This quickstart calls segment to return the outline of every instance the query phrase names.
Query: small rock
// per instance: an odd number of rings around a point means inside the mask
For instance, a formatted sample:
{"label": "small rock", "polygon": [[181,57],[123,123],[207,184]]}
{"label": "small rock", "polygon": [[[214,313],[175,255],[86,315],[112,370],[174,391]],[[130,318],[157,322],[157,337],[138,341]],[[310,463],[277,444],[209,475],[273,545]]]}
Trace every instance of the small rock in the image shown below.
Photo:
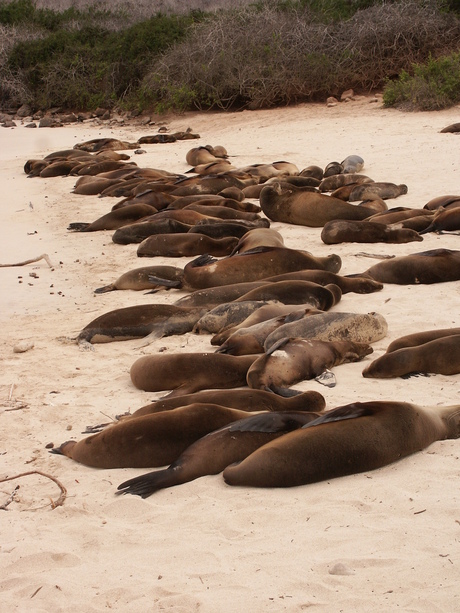
{"label": "small rock", "polygon": [[337,563],[329,570],[329,574],[334,575],[343,575],[341,576],[354,575],[355,571],[349,567],[342,563]]}
{"label": "small rock", "polygon": [[13,347],[13,352],[16,353],[23,353],[28,351],[34,348],[34,343],[30,341],[22,341],[18,343]]}

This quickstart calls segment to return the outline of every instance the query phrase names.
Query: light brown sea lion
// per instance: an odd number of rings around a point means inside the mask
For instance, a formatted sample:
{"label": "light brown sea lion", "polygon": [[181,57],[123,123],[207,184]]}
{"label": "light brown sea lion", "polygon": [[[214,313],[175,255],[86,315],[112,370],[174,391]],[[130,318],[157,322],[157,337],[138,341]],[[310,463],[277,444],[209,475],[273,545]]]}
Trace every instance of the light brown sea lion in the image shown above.
{"label": "light brown sea lion", "polygon": [[89,175],[80,177],[76,182],[72,193],[83,195],[95,195],[100,194],[103,190],[112,185],[118,182],[118,179],[112,179],[101,177],[95,176],[97,177],[87,176]]}
{"label": "light brown sea lion", "polygon": [[423,239],[417,231],[406,228],[395,228],[379,223],[369,221],[331,220],[324,225],[320,236],[322,241],[326,244],[335,244],[347,242],[364,243],[374,243],[378,242],[387,243],[395,243],[399,244],[416,241],[422,241]]}
{"label": "light brown sea lion", "polygon": [[126,481],[118,486],[118,493],[128,493],[146,498],[158,490],[189,482],[203,476],[218,474],[231,464],[241,461],[260,447],[287,433],[297,429],[319,417],[319,413],[291,412],[265,413],[250,416],[227,425],[204,436],[188,447],[168,468],[145,474]]}
{"label": "light brown sea lion", "polygon": [[271,220],[281,222],[312,227],[322,227],[328,221],[335,219],[365,219],[375,212],[363,206],[356,206],[330,196],[310,191],[306,188],[297,188],[288,184],[273,183],[264,187],[260,194],[260,204],[263,211]]}
{"label": "light brown sea lion", "polygon": [[423,208],[429,210],[434,210],[440,208],[441,206],[446,209],[452,206],[460,206],[460,195],[445,195],[443,196],[435,197],[426,203]]}
{"label": "light brown sea lion", "polygon": [[166,397],[171,397],[190,393],[204,389],[219,388],[217,389],[240,387],[246,385],[246,374],[249,367],[257,356],[237,356],[217,355],[213,353],[198,353],[161,354],[141,357],[132,364],[130,374],[133,385],[139,389],[146,391],[153,391],[172,390]]}
{"label": "light brown sea lion", "polygon": [[284,247],[284,240],[281,234],[277,231],[271,228],[254,228],[256,229],[249,230],[239,241],[233,250],[232,255],[236,253],[242,253],[261,246],[268,247]]}
{"label": "light brown sea lion", "polygon": [[128,225],[118,228],[112,236],[112,241],[117,244],[124,244],[140,243],[148,237],[154,234],[174,233],[187,232],[191,227],[190,225],[170,218],[162,218],[154,220],[128,224]]}
{"label": "light brown sea lion", "polygon": [[78,441],[67,441],[57,448],[52,449],[52,453],[64,455],[79,463],[97,468],[142,468],[164,466],[172,462],[190,445],[203,436],[234,421],[247,417],[247,412],[212,404],[197,403],[175,409],[137,417],[133,419],[122,420],[98,433]]}
{"label": "light brown sea lion", "polygon": [[203,215],[213,217],[224,220],[243,220],[254,221],[260,218],[259,214],[255,212],[241,210],[240,208],[235,208],[227,206],[213,206],[208,204],[202,205],[198,203],[192,203],[181,209],[184,211],[188,210],[197,212]]}
{"label": "light brown sea lion", "polygon": [[267,352],[252,363],[247,372],[247,384],[252,388],[271,390],[283,396],[285,389],[303,380],[308,380],[319,376],[326,370],[344,363],[358,361],[373,352],[372,346],[365,343],[357,343],[349,341],[323,341],[300,338],[283,338],[269,348]]}
{"label": "light brown sea lion", "polygon": [[407,185],[404,184],[398,185],[388,182],[374,182],[370,183],[365,183],[357,186],[350,192],[349,199],[350,202],[362,200],[371,200],[376,196],[383,199],[395,198],[408,192]]}
{"label": "light brown sea lion", "polygon": [[460,327],[455,328],[448,328],[423,331],[414,333],[400,337],[391,342],[386,351],[388,353],[402,348],[413,347],[447,336],[457,335],[460,334]]}
{"label": "light brown sea lion", "polygon": [[39,176],[43,178],[48,178],[60,176],[68,176],[76,166],[80,164],[80,161],[77,159],[72,159],[68,160],[61,160],[55,161],[47,165],[40,171]]}
{"label": "light brown sea lion", "polygon": [[367,277],[347,277],[329,271],[308,269],[306,270],[301,270],[265,278],[265,280],[271,282],[296,279],[300,280],[311,281],[323,285],[334,284],[340,287],[342,294],[350,292],[364,294],[371,293],[382,290],[384,285]]}
{"label": "light brown sea lion", "polygon": [[433,216],[431,224],[419,233],[423,234],[431,232],[436,232],[440,233],[445,232],[454,232],[460,230],[460,205],[459,207],[448,209],[438,208]]}
{"label": "light brown sea lion", "polygon": [[460,252],[441,248],[398,257],[380,262],[367,269],[361,276],[368,275],[372,278],[383,283],[406,284],[429,284],[460,280]]}
{"label": "light brown sea lion", "polygon": [[131,224],[158,212],[153,206],[146,204],[136,204],[111,211],[90,223],[86,223],[80,222],[70,223],[67,229],[72,231],[85,232],[91,232],[105,230],[115,230]]}
{"label": "light brown sea lion", "polygon": [[324,192],[333,191],[345,185],[352,183],[362,184],[363,183],[372,183],[373,181],[371,178],[365,175],[353,173],[349,174],[336,174],[326,176],[326,173],[324,178],[321,182],[319,186],[319,191]]}
{"label": "light brown sea lion", "polygon": [[281,304],[277,302],[268,302],[261,300],[249,300],[245,301],[236,301],[223,303],[214,307],[207,312],[198,320],[193,329],[193,332],[199,334],[212,334],[230,326],[234,326],[239,324],[263,306]]}
{"label": "light brown sea lion", "polygon": [[153,257],[157,256],[172,257],[188,257],[195,256],[206,253],[210,255],[219,257],[231,254],[238,241],[237,237],[226,237],[215,239],[203,234],[195,233],[176,233],[172,234],[156,234],[148,237],[137,247],[137,257]]}
{"label": "light brown sea lion", "polygon": [[95,289],[95,293],[104,293],[117,290],[150,290],[154,291],[158,289],[164,289],[164,286],[157,286],[149,280],[149,276],[158,276],[175,281],[182,281],[183,273],[183,269],[175,266],[164,266],[159,265],[155,266],[146,266],[133,269],[124,273],[111,284]]}
{"label": "light brown sea lion", "polygon": [[72,173],[79,176],[86,175],[90,175],[94,176],[102,173],[121,168],[135,169],[137,165],[131,161],[127,162],[114,160],[104,160],[100,161],[82,162],[80,165],[73,168]]}
{"label": "light brown sea lion", "polygon": [[190,331],[201,316],[205,313],[206,309],[199,307],[183,307],[167,304],[142,304],[116,309],[103,314],[92,321],[83,328],[76,339],[78,343],[86,342],[93,343],[102,343],[146,337],[148,334],[150,339],[177,334],[183,334]]}
{"label": "light brown sea lion", "polygon": [[218,158],[225,158],[229,156],[225,153],[222,152],[226,150],[223,147],[215,148],[209,145],[191,148],[186,154],[186,161],[190,166],[194,166],[215,161]]}
{"label": "light brown sea lion", "polygon": [[262,247],[219,260],[202,256],[188,263],[184,268],[184,279],[189,285],[198,289],[243,282],[260,280],[266,277],[308,268],[326,270],[333,272],[339,272],[341,265],[341,258],[335,254],[323,257],[316,257],[308,252],[285,248],[275,247]]}
{"label": "light brown sea lion", "polygon": [[420,373],[431,373],[447,375],[460,374],[460,333],[443,336],[415,345],[391,350],[375,360],[362,371],[363,377],[372,378],[386,378],[405,377]]}
{"label": "light brown sea lion", "polygon": [[455,439],[460,436],[460,405],[441,407],[423,407],[403,402],[381,401],[347,404],[327,412],[316,421],[311,422],[301,429],[287,434],[257,450],[240,463],[226,468],[223,474],[225,481],[231,485],[262,487],[291,487],[377,469],[423,449],[438,440]]}
{"label": "light brown sea lion", "polygon": [[413,209],[405,207],[395,207],[385,211],[379,212],[369,217],[366,221],[381,223],[387,225],[394,224],[418,217],[425,217],[434,214],[425,209]]}
{"label": "light brown sea lion", "polygon": [[218,175],[218,176],[190,178],[177,181],[176,188],[172,193],[173,195],[180,196],[184,196],[198,194],[217,194],[227,187],[235,186],[241,189],[245,187],[246,183],[240,179],[227,173]]}
{"label": "light brown sea lion", "polygon": [[286,337],[299,337],[327,341],[349,340],[360,343],[372,343],[385,337],[388,329],[387,322],[380,313],[359,313],[327,312],[287,323],[277,329],[268,336],[264,344],[265,351],[269,350],[276,342]]}
{"label": "light brown sea lion", "polygon": [[185,172],[192,173],[203,176],[214,176],[220,173],[224,173],[236,168],[237,167],[233,166],[229,160],[219,159],[216,158],[216,160],[212,162],[207,163],[198,165]]}

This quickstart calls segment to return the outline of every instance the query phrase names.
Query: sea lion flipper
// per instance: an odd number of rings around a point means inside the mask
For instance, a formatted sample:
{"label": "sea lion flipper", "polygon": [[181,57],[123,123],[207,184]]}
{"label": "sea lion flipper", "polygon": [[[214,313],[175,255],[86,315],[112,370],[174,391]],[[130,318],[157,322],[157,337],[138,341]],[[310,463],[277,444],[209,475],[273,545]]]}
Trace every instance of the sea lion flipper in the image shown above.
{"label": "sea lion flipper", "polygon": [[70,223],[68,227],[67,226],[67,230],[72,231],[77,231],[82,232],[80,231],[85,231],[88,226],[89,228],[90,223],[78,222],[73,222],[75,223]]}
{"label": "sea lion flipper", "polygon": [[172,473],[168,468],[147,473],[121,483],[117,488],[116,495],[127,494],[138,495],[145,499],[162,487],[166,487],[169,485],[162,485],[161,482]]}
{"label": "sea lion flipper", "polygon": [[273,344],[270,348],[265,351],[266,355],[270,355],[274,353],[275,351],[280,349],[286,345],[289,341],[289,337],[283,337]]}
{"label": "sea lion flipper", "polygon": [[182,284],[180,280],[171,280],[162,278],[152,275],[148,275],[148,281],[154,285],[159,285],[170,288],[180,288]]}
{"label": "sea lion flipper", "polygon": [[232,423],[228,427],[228,432],[255,432],[274,433],[282,431],[287,432],[299,428],[310,415],[313,421],[315,414],[305,414],[300,417],[287,413],[277,413],[263,413],[244,418]]}
{"label": "sea lion flipper", "polygon": [[364,407],[359,403],[354,403],[328,411],[316,419],[301,427],[304,428],[349,419],[354,419],[371,414],[371,412],[368,408]]}

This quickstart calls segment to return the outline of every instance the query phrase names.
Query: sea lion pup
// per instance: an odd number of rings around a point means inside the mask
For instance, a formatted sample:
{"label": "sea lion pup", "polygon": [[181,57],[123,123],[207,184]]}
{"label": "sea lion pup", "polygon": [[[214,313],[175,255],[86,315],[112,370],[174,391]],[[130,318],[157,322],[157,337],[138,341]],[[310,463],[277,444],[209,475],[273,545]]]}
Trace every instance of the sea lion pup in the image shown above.
{"label": "sea lion pup", "polygon": [[349,174],[340,174],[336,173],[336,174],[325,176],[321,182],[318,188],[320,192],[324,192],[333,191],[345,185],[353,183],[359,184],[368,183],[372,183],[373,179],[365,175],[353,173]]}
{"label": "sea lion pup", "polygon": [[359,276],[368,275],[372,278],[383,283],[403,284],[429,284],[460,280],[460,252],[442,248],[398,257],[375,264]]}
{"label": "sea lion pup", "polygon": [[195,256],[206,253],[210,255],[219,257],[231,254],[238,241],[237,237],[226,237],[215,239],[203,234],[195,233],[176,233],[172,234],[158,234],[150,236],[140,243],[137,249],[137,257],[153,257],[157,256],[172,257],[186,257]]}
{"label": "sea lion pup", "polygon": [[144,356],[134,362],[130,371],[131,381],[136,388],[146,391],[154,391],[173,390],[165,397],[172,397],[187,394],[204,389],[227,389],[246,385],[246,374],[249,367],[258,356],[239,356],[217,355],[213,353],[179,353]]}
{"label": "sea lion pup", "polygon": [[362,157],[358,155],[348,155],[341,163],[343,170],[341,171],[345,174],[357,174],[363,169],[364,165],[364,161]]}
{"label": "sea lion pup", "polygon": [[200,256],[187,264],[184,268],[184,279],[189,286],[199,289],[250,281],[258,281],[270,275],[275,275],[307,268],[325,270],[337,273],[341,267],[341,259],[336,253],[323,257],[316,257],[306,251],[277,247],[260,247],[249,251],[218,260],[207,256]]}
{"label": "sea lion pup", "polygon": [[339,286],[343,294],[350,292],[364,294],[371,293],[382,290],[384,285],[367,277],[347,277],[328,271],[317,270],[311,269],[307,269],[278,275],[264,279],[271,282],[296,279],[300,280],[311,281],[323,285],[333,284]]}
{"label": "sea lion pup", "polygon": [[112,241],[117,244],[131,244],[140,243],[148,237],[154,234],[177,233],[186,233],[191,228],[190,224],[185,223],[169,218],[163,218],[128,224],[117,229],[112,236]]}
{"label": "sea lion pup", "polygon": [[452,232],[460,230],[460,205],[459,207],[448,209],[438,208],[433,216],[431,223],[425,229],[421,230],[420,234],[424,234],[430,232],[435,232],[439,233],[448,232]]}
{"label": "sea lion pup", "polygon": [[325,178],[332,176],[338,175],[343,173],[343,165],[338,162],[335,161],[328,163],[324,169],[323,176]]}
{"label": "sea lion pup", "polygon": [[323,179],[324,173],[322,168],[316,165],[311,165],[299,171],[299,176],[307,177],[311,177],[316,179],[320,181]]}
{"label": "sea lion pup", "polygon": [[387,378],[404,377],[420,373],[431,373],[447,375],[460,374],[460,334],[445,335],[417,345],[395,349],[382,355],[365,368],[362,373],[363,377],[372,378]]}
{"label": "sea lion pup", "polygon": [[210,145],[206,145],[193,148],[186,153],[186,161],[190,166],[194,166],[211,162],[216,161],[217,158],[227,158],[228,156],[226,151],[224,147],[220,146],[216,146],[215,148]]}
{"label": "sea lion pup", "polygon": [[284,240],[281,234],[277,231],[271,228],[257,228],[247,231],[242,238],[238,242],[232,252],[232,256],[236,253],[242,253],[261,246],[268,247],[284,247]]}
{"label": "sea lion pup", "polygon": [[268,302],[261,300],[249,300],[247,301],[236,301],[219,304],[208,311],[199,319],[193,328],[193,332],[197,334],[211,334],[216,333],[225,328],[238,325],[263,306],[282,303]]}
{"label": "sea lion pup", "polygon": [[143,304],[112,310],[98,317],[85,326],[76,338],[78,343],[104,343],[145,337],[148,335],[150,340],[176,334],[183,334],[191,331],[194,325],[202,315],[206,312],[206,308],[194,307],[183,307],[167,304]]}
{"label": "sea lion pup", "polygon": [[440,133],[459,133],[460,131],[460,122],[455,123],[451,124],[440,130]]}
{"label": "sea lion pup", "polygon": [[132,494],[146,498],[158,490],[189,482],[206,475],[212,475],[220,473],[228,466],[236,462],[240,462],[260,447],[287,433],[297,429],[319,417],[319,413],[291,412],[282,412],[253,415],[231,423],[202,437],[190,446],[166,469],[155,471],[128,480],[117,486],[118,494]]}
{"label": "sea lion pup", "polygon": [[157,213],[157,209],[150,205],[146,204],[136,204],[114,210],[102,216],[96,220],[90,223],[77,222],[75,223],[70,223],[67,229],[71,231],[84,232],[90,232],[104,230],[115,230],[124,226],[129,225],[144,218]]}
{"label": "sea lion pup", "polygon": [[143,468],[165,466],[177,459],[186,448],[201,437],[236,420],[247,417],[247,412],[213,404],[196,403],[168,411],[159,412],[121,421],[96,434],[79,441],[67,441],[50,452],[69,457],[79,463],[97,468]]}
{"label": "sea lion pup", "polygon": [[374,214],[373,210],[364,206],[357,206],[318,192],[309,191],[310,188],[300,188],[284,183],[275,182],[264,187],[260,194],[260,205],[264,213],[273,221],[288,223],[312,227],[322,227],[328,221],[335,219],[364,219]]}
{"label": "sea lion pup", "polygon": [[373,312],[364,314],[354,313],[347,313],[327,312],[287,323],[277,329],[266,338],[264,348],[266,352],[277,342],[285,337],[298,337],[326,341],[350,340],[359,343],[372,343],[385,337],[388,329],[387,322],[381,314]]}
{"label": "sea lion pup", "polygon": [[289,487],[307,484],[380,468],[427,447],[434,441],[459,438],[460,434],[459,425],[460,405],[441,407],[423,407],[403,402],[381,401],[347,404],[327,412],[323,416],[301,428],[265,445],[257,450],[240,463],[226,468],[222,476],[229,485],[264,487]]}
{"label": "sea lion pup", "polygon": [[287,397],[280,396],[269,391],[246,387],[241,388],[222,390],[217,389],[205,390],[172,398],[161,398],[140,408],[130,415],[122,415],[120,419],[129,419],[148,414],[166,411],[190,404],[199,403],[209,403],[247,411],[248,413],[261,411],[282,412],[286,411],[290,412],[295,411],[310,412],[321,411],[325,409],[326,403],[323,395],[314,390],[309,390]]}
{"label": "sea lion pup", "polygon": [[429,210],[435,210],[441,207],[445,209],[460,206],[460,195],[446,195],[442,196],[436,197],[426,203],[423,208]]}
{"label": "sea lion pup", "polygon": [[165,289],[165,286],[157,286],[149,280],[149,276],[156,275],[172,281],[181,281],[183,276],[183,269],[175,266],[164,266],[159,265],[155,266],[149,266],[133,269],[124,273],[112,283],[94,290],[95,293],[104,293],[119,290],[150,290],[155,291],[158,289]]}
{"label": "sea lion pup", "polygon": [[[281,326],[292,321],[296,321],[304,317],[308,317],[323,312],[317,309],[306,308],[298,310],[291,306],[291,311],[287,314],[272,318],[246,327],[242,327],[230,334],[227,339],[222,342],[215,353],[223,353],[231,355],[243,355],[260,353],[264,353],[264,343],[268,335]],[[210,344],[219,344],[215,342]]]}
{"label": "sea lion pup", "polygon": [[113,138],[107,138],[98,138],[75,144],[73,149],[90,152],[97,152],[108,149],[112,150],[137,149],[139,146],[139,142],[132,143]]}
{"label": "sea lion pup", "polygon": [[398,185],[388,182],[373,182],[371,183],[366,183],[356,186],[351,192],[349,196],[349,201],[351,202],[361,200],[371,200],[376,196],[383,199],[395,198],[408,192],[407,185],[403,184]]}
{"label": "sea lion pup", "polygon": [[387,348],[386,353],[388,353],[402,348],[413,347],[447,336],[458,335],[460,334],[460,328],[448,328],[436,330],[430,330],[414,333],[395,339]]}
{"label": "sea lion pup", "polygon": [[350,341],[324,341],[301,338],[283,338],[269,348],[267,352],[254,361],[247,371],[247,384],[252,388],[271,390],[284,396],[287,388],[301,381],[312,379],[319,376],[327,370],[344,363],[359,361],[373,351],[372,347],[365,343],[357,343]]}
{"label": "sea lion pup", "polygon": [[395,228],[379,223],[368,221],[331,220],[325,224],[320,235],[322,241],[326,244],[335,244],[347,242],[364,243],[374,243],[378,242],[387,243],[395,243],[399,244],[416,241],[422,241],[423,239],[417,231],[406,228]]}

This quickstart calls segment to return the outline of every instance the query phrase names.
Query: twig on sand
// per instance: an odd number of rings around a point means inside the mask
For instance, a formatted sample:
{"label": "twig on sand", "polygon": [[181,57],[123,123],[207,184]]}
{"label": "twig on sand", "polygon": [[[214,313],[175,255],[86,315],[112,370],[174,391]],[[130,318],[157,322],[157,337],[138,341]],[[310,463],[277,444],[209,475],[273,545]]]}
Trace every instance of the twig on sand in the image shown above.
{"label": "twig on sand", "polygon": [[20,486],[18,484],[12,492],[8,498],[6,502],[1,505],[0,506],[0,510],[6,510],[8,505],[12,503]]}
{"label": "twig on sand", "polygon": [[21,262],[9,264],[0,264],[0,267],[11,267],[22,266],[39,261],[42,259],[46,259],[45,260],[51,269],[53,266],[48,255],[47,254],[43,254],[39,256],[38,257],[26,260]]}
{"label": "twig on sand", "polygon": [[0,479],[0,483],[11,480],[34,474],[38,474],[51,480],[58,486],[61,491],[59,498],[55,501],[51,499],[51,508],[54,509],[59,506],[63,506],[65,500],[67,495],[67,491],[60,481],[54,477],[48,474],[42,472],[38,470],[32,470],[34,471],[29,471],[10,477]]}
{"label": "twig on sand", "polygon": [[355,254],[355,257],[365,257],[377,259],[391,259],[395,257],[394,255],[377,254],[373,254],[364,252],[359,252]]}

